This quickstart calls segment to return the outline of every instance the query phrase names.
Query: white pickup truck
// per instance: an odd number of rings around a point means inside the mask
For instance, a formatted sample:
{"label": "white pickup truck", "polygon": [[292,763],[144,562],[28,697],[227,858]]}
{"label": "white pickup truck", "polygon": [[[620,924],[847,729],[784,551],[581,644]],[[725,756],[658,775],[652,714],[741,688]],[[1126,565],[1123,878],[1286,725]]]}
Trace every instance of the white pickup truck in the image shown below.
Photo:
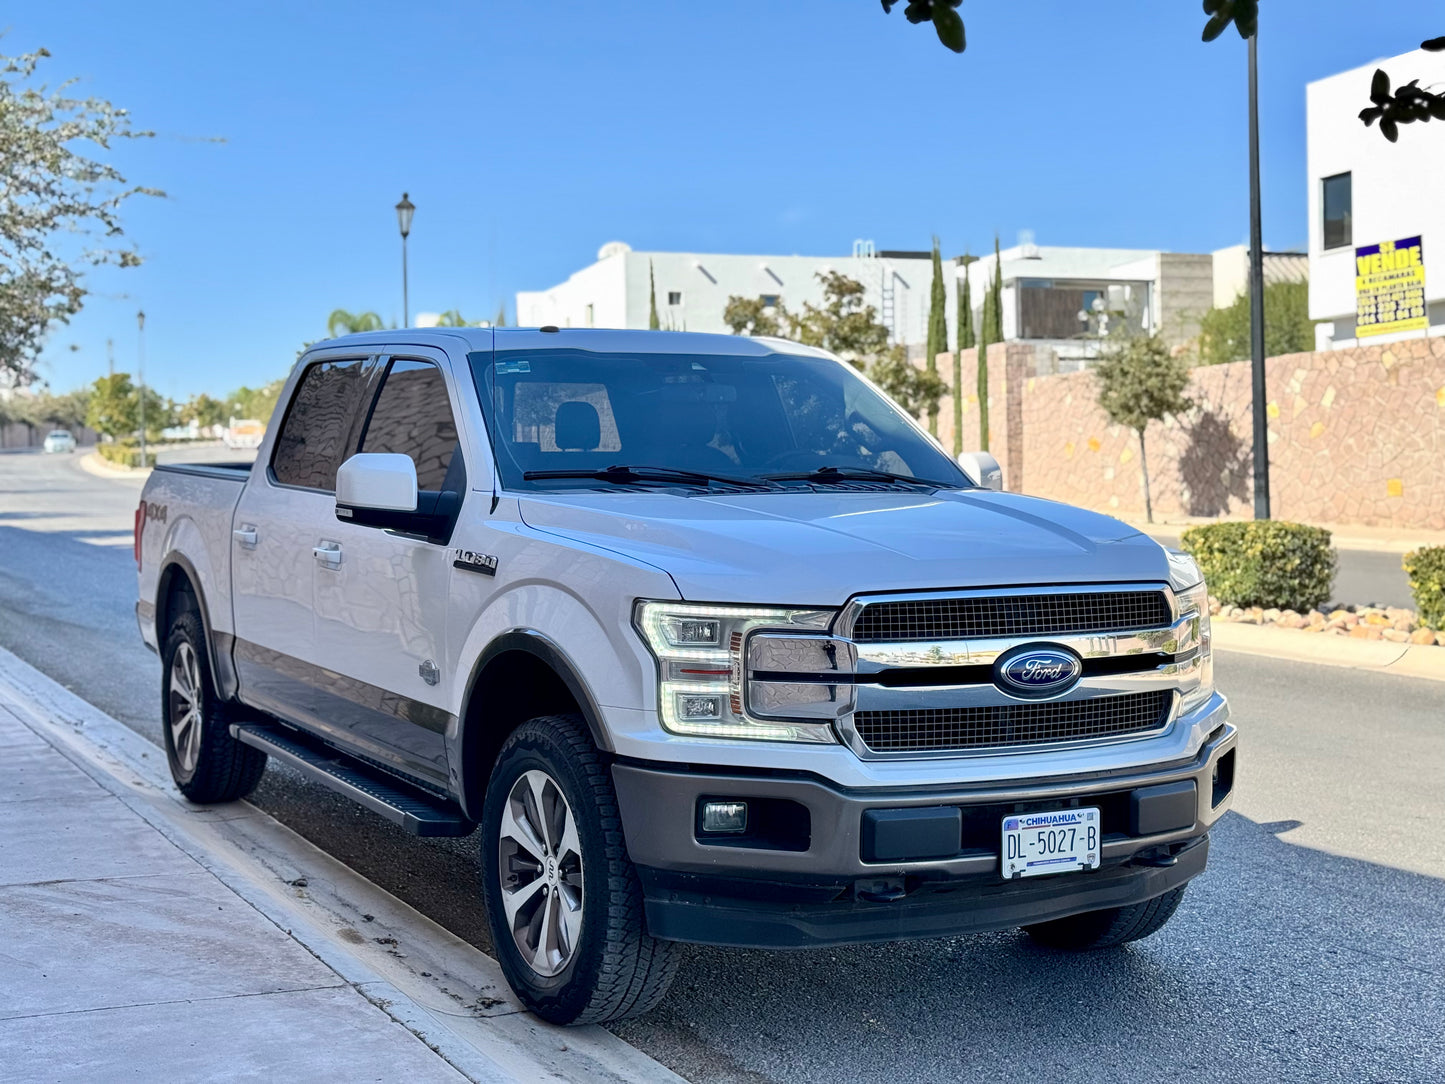
{"label": "white pickup truck", "polygon": [[821,351],[779,340],[673,333],[542,328],[413,330],[354,335],[312,347],[292,372],[254,466],[158,466],[135,514],[141,636],[163,658],[164,744],[179,790],[198,803],[244,798],[274,757],[422,836],[480,833],[481,891],[500,963],[520,999],[546,1019],[567,1023],[616,1019],[654,1006],[673,975],[676,942],[782,948],[943,936],[1016,926],[1058,950],[1114,946],[1158,931],[1206,861],[1209,829],[1232,799],[1237,733],[1213,684],[1207,594],[1196,564],[1112,518],[1000,491],[997,464],[983,453],[954,459],[850,366]]}

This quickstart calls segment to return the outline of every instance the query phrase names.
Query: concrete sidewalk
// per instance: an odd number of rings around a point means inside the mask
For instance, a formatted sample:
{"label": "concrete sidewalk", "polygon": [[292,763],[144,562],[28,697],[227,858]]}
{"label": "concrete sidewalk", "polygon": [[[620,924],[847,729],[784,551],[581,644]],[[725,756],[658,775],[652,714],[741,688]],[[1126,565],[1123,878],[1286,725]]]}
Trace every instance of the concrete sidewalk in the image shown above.
{"label": "concrete sidewalk", "polygon": [[255,1079],[456,1081],[579,1080],[678,1082],[680,1078],[600,1028],[555,1029],[518,1010],[492,962],[244,802],[210,808],[189,806],[170,788],[162,751],[0,650],[0,908],[8,934],[0,958],[0,1076],[16,1080]]}

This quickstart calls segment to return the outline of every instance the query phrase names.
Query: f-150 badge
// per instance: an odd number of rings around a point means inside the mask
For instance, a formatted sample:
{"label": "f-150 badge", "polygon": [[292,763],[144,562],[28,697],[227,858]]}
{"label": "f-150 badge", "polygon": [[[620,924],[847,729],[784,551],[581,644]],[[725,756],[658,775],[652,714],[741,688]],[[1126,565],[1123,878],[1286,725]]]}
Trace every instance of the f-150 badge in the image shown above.
{"label": "f-150 badge", "polygon": [[496,556],[460,549],[453,549],[454,556],[453,567],[489,576],[495,576],[498,562]]}

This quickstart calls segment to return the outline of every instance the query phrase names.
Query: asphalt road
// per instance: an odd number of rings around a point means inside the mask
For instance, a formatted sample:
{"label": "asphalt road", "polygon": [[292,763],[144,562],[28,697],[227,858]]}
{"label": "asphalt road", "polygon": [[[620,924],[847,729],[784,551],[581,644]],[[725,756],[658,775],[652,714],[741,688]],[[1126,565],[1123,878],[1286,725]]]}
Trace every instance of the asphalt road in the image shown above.
{"label": "asphalt road", "polygon": [[[1039,950],[1014,931],[950,940],[784,954],[688,948],[671,998],[649,1017],[617,1026],[617,1033],[693,1080],[715,1082],[1018,1080],[1103,1081],[1143,1079],[1405,1081],[1445,1080],[1445,853],[1445,685],[1222,653],[1216,671],[1244,733],[1237,804],[1216,830],[1210,866],[1164,932],[1122,951],[1076,957]],[[151,739],[158,740],[158,661],[140,645],[134,623],[130,519],[139,483],[98,479],[79,471],[72,457],[0,456],[0,643]],[[260,807],[462,936],[486,948],[473,840],[420,840],[274,766],[254,798]]]}

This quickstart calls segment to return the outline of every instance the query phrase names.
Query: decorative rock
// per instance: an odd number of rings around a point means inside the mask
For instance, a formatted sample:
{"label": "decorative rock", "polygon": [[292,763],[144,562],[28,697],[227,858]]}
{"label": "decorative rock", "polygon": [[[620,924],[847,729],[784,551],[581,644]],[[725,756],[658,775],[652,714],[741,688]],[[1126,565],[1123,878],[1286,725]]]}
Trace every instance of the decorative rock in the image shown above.
{"label": "decorative rock", "polygon": [[1337,620],[1352,616],[1349,611],[1341,608],[1338,608],[1331,611],[1328,615],[1329,619],[1333,620]]}
{"label": "decorative rock", "polygon": [[1382,631],[1378,626],[1357,624],[1350,630],[1349,635],[1352,638],[1368,640],[1378,640],[1382,639]]}
{"label": "decorative rock", "polygon": [[1382,613],[1376,611],[1365,614],[1364,623],[1370,626],[1384,628],[1392,626],[1392,622]]}
{"label": "decorative rock", "polygon": [[1237,620],[1246,612],[1240,607],[1235,606],[1230,609],[1228,615],[1229,619],[1233,620]]}
{"label": "decorative rock", "polygon": [[1427,645],[1434,644],[1438,638],[1438,634],[1427,628],[1419,628],[1409,635],[1409,641],[1413,644],[1418,644]]}
{"label": "decorative rock", "polygon": [[1304,628],[1306,625],[1305,619],[1297,613],[1289,612],[1279,617],[1275,622],[1277,626],[1285,628],[1296,629]]}
{"label": "decorative rock", "polygon": [[1385,614],[1393,621],[1407,620],[1413,623],[1416,617],[1415,611],[1409,609],[1394,607],[1386,608]]}
{"label": "decorative rock", "polygon": [[1310,626],[1323,626],[1327,620],[1324,614],[1320,611],[1316,609],[1312,609],[1307,616]]}
{"label": "decorative rock", "polygon": [[1336,626],[1331,627],[1327,627],[1325,631],[1331,635],[1340,636],[1344,636],[1349,635],[1344,627]]}
{"label": "decorative rock", "polygon": [[1232,620],[1238,623],[1257,625],[1261,623],[1259,617],[1252,611],[1242,612]]}
{"label": "decorative rock", "polygon": [[1389,641],[1403,643],[1408,641],[1409,637],[1408,633],[1394,628],[1387,628],[1382,631],[1382,635],[1384,639]]}
{"label": "decorative rock", "polygon": [[1218,600],[1211,598],[1209,606],[1209,611],[1211,615],[1219,615],[1222,607]]}
{"label": "decorative rock", "polygon": [[1346,626],[1353,627],[1360,623],[1360,617],[1356,614],[1350,613],[1346,613],[1343,619]]}
{"label": "decorative rock", "polygon": [[1414,628],[1414,622],[1412,618],[1405,618],[1401,617],[1394,620],[1392,628],[1396,630],[1408,633]]}
{"label": "decorative rock", "polygon": [[1263,622],[1270,623],[1277,622],[1282,615],[1282,611],[1277,608],[1270,608],[1262,611],[1261,617]]}

